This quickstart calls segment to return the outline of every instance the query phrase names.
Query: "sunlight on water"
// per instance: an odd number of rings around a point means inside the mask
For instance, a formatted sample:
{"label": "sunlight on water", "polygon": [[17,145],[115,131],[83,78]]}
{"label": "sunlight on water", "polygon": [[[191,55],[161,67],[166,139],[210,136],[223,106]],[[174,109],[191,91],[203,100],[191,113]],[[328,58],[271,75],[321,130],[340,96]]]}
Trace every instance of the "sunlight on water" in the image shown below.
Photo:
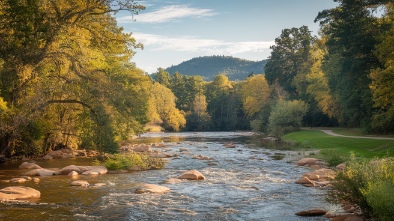
{"label": "sunlight on water", "polygon": [[[83,188],[70,186],[71,178],[66,176],[42,177],[40,184],[28,183],[26,185],[41,191],[41,199],[36,202],[20,203],[4,203],[0,209],[0,220],[78,220],[235,220],[327,220],[323,218],[301,218],[294,215],[298,211],[314,208],[320,208],[332,210],[333,206],[324,201],[325,190],[304,187],[293,182],[308,169],[299,167],[284,160],[274,160],[269,156],[282,151],[257,148],[250,148],[253,133],[241,132],[205,132],[201,133],[150,133],[142,135],[138,140],[133,140],[132,143],[153,143],[164,142],[166,147],[158,148],[160,151],[179,154],[179,156],[171,159],[163,170],[154,170],[135,173],[117,174],[111,174],[96,176],[79,176],[78,179],[86,180],[90,183],[104,183],[108,185],[98,188]],[[163,184],[166,179],[179,177],[185,170],[198,169],[206,178],[206,180],[194,181],[184,181],[174,184]],[[163,194],[134,194],[135,188],[141,183],[146,183],[162,185],[170,188],[170,192]],[[0,170],[0,179],[13,176],[17,176],[20,172],[17,168],[19,164],[15,164]],[[74,159],[67,162],[53,160],[45,163],[45,167],[53,167],[60,168],[64,165],[77,164]],[[235,148],[227,148],[222,145],[233,141]],[[10,185],[5,183],[0,183],[1,188]],[[203,160],[196,157],[207,157]],[[283,150],[283,154],[289,154]],[[82,164],[88,164],[88,160]]]}

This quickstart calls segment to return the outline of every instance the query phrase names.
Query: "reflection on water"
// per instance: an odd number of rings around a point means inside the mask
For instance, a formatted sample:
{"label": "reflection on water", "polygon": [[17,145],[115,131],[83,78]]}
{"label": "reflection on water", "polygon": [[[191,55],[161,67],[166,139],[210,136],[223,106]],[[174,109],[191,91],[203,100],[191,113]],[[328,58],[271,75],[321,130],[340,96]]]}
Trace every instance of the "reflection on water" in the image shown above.
{"label": "reflection on water", "polygon": [[[41,199],[35,202],[21,203],[5,203],[0,208],[0,220],[327,220],[323,217],[313,218],[302,218],[294,215],[297,211],[314,208],[333,209],[324,200],[324,190],[304,187],[293,182],[308,169],[295,166],[287,162],[288,158],[281,160],[273,160],[272,155],[279,152],[288,155],[297,155],[294,153],[268,150],[263,148],[252,148],[252,134],[244,132],[206,132],[204,133],[151,133],[142,135],[139,139],[131,141],[135,143],[153,143],[164,142],[167,147],[158,149],[163,152],[178,153],[179,157],[171,159],[163,170],[157,170],[123,174],[111,174],[96,176],[80,176],[76,179],[87,180],[90,184],[101,183],[107,183],[104,187],[94,189],[69,186],[73,178],[65,176],[43,177],[38,185],[31,182],[23,184],[41,191]],[[171,191],[163,195],[147,194],[133,194],[133,188],[141,182],[163,185],[169,187]],[[191,169],[199,170],[208,179],[201,181],[186,181],[175,184],[162,184],[167,178],[175,178],[184,172]],[[91,159],[83,161],[60,161],[38,162],[42,167],[60,168],[64,165],[76,164],[83,165],[90,163]],[[19,164],[0,168],[0,179],[20,175]],[[236,148],[224,148],[223,143],[234,142]],[[199,160],[194,158],[198,155],[207,156],[212,160]],[[0,183],[1,188],[11,184]]]}

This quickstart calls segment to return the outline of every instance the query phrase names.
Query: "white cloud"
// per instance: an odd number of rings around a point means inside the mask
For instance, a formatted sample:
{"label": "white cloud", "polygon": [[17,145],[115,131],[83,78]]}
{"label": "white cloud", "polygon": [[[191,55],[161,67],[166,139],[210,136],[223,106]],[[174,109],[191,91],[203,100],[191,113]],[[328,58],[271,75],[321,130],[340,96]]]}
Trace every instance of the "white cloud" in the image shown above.
{"label": "white cloud", "polygon": [[217,14],[211,9],[191,8],[187,6],[183,5],[173,5],[171,6],[167,6],[160,9],[159,10],[146,13],[141,12],[139,15],[121,17],[116,20],[121,23],[126,23],[133,22],[135,19],[137,22],[148,23],[160,23],[172,21],[177,20],[181,18],[191,17],[200,18],[209,17]]}
{"label": "white cloud", "polygon": [[165,50],[187,52],[200,52],[206,54],[214,54],[235,55],[243,53],[262,52],[266,52],[270,46],[276,43],[273,41],[252,41],[232,42],[210,39],[204,39],[198,38],[191,36],[171,36],[173,37],[165,36],[155,35],[143,33],[133,33],[133,35],[137,41],[143,43],[146,49],[157,51]]}

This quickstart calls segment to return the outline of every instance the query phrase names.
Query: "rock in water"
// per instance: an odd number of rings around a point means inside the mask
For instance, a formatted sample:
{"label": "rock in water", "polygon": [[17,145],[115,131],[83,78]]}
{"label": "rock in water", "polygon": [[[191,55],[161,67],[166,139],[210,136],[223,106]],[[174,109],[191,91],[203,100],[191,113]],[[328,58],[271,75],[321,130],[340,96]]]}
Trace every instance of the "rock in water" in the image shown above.
{"label": "rock in water", "polygon": [[78,180],[74,181],[70,184],[73,186],[81,186],[85,187],[89,186],[89,183],[86,181],[81,180]]}
{"label": "rock in water", "polygon": [[40,169],[43,168],[38,165],[34,163],[24,162],[19,166],[19,169]]}
{"label": "rock in water", "polygon": [[55,173],[55,171],[44,169],[34,169],[29,171],[25,173],[24,174],[24,175],[31,176],[53,176]]}
{"label": "rock in water", "polygon": [[19,186],[10,186],[12,187],[7,187],[0,190],[0,201],[15,200],[29,199],[36,198],[40,198],[41,193],[39,191],[32,188]]}
{"label": "rock in water", "polygon": [[170,191],[170,189],[164,186],[157,185],[153,184],[143,184],[137,188],[134,193],[139,194],[145,193],[149,193],[162,194]]}
{"label": "rock in water", "polygon": [[326,214],[327,212],[327,211],[320,209],[312,209],[310,210],[297,212],[296,215],[299,216],[322,216]]}
{"label": "rock in water", "polygon": [[203,174],[202,175],[199,171],[195,170],[191,170],[189,171],[188,171],[184,173],[179,177],[177,178],[180,179],[197,180],[204,180],[206,179]]}

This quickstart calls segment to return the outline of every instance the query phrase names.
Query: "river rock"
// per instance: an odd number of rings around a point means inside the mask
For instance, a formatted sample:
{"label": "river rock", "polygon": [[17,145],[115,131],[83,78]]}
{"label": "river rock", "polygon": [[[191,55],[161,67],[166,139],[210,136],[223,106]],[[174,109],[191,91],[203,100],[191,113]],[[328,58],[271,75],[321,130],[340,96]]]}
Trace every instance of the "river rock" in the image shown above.
{"label": "river rock", "polygon": [[297,216],[322,216],[326,214],[327,212],[327,211],[320,209],[310,209],[312,210],[301,211],[296,213]]}
{"label": "river rock", "polygon": [[297,163],[297,165],[302,166],[308,165],[306,166],[316,165],[319,160],[316,158],[304,158],[300,160]]}
{"label": "river rock", "polygon": [[60,150],[56,150],[58,151],[51,151],[46,154],[54,159],[59,159],[63,158],[63,152]]}
{"label": "river rock", "polygon": [[8,187],[1,189],[0,190],[0,201],[14,200],[18,200],[36,198],[40,198],[41,193],[39,191],[32,188],[19,186],[10,186],[12,187]]}
{"label": "river rock", "polygon": [[109,171],[108,170],[106,167],[102,166],[78,166],[78,167],[81,171],[83,175],[92,175],[105,174]]}
{"label": "river rock", "polygon": [[27,162],[23,162],[19,167],[19,169],[40,169],[43,168],[38,165],[34,163]]}
{"label": "river rock", "polygon": [[81,173],[81,169],[78,167],[74,165],[71,165],[67,166],[55,172],[57,173],[54,174],[59,175],[67,175],[71,172],[74,171],[78,173]]}
{"label": "river rock", "polygon": [[78,172],[74,171],[72,171],[67,175],[70,176],[75,176],[79,175]]}
{"label": "river rock", "polygon": [[202,180],[206,179],[203,174],[202,175],[199,171],[195,170],[191,170],[189,171],[188,171],[184,173],[180,176],[177,178],[180,179],[197,180]]}
{"label": "river rock", "polygon": [[70,184],[73,186],[81,186],[85,187],[89,186],[89,183],[86,181],[81,180],[78,180],[74,181]]}
{"label": "river rock", "polygon": [[308,187],[312,187],[315,186],[314,182],[310,180],[310,179],[306,177],[302,177],[302,178],[294,182],[297,184],[301,184]]}
{"label": "river rock", "polygon": [[170,191],[171,190],[167,187],[153,184],[141,184],[135,191],[134,193],[139,194],[145,193],[149,193],[162,194]]}
{"label": "river rock", "polygon": [[133,151],[138,152],[150,152],[152,151],[150,146],[143,144],[140,145],[133,148]]}
{"label": "river rock", "polygon": [[46,155],[41,158],[44,160],[50,160],[54,158],[49,155]]}
{"label": "river rock", "polygon": [[14,178],[9,181],[9,182],[14,183],[23,183],[29,180],[27,180],[27,179],[19,177],[20,178]]}
{"label": "river rock", "polygon": [[50,170],[46,169],[34,169],[29,171],[25,173],[24,174],[24,175],[31,176],[51,176],[55,175],[55,171]]}
{"label": "river rock", "polygon": [[333,170],[325,168],[324,168],[311,172],[310,172],[303,174],[304,177],[308,177],[311,180],[323,180],[332,179],[334,178],[336,173]]}

